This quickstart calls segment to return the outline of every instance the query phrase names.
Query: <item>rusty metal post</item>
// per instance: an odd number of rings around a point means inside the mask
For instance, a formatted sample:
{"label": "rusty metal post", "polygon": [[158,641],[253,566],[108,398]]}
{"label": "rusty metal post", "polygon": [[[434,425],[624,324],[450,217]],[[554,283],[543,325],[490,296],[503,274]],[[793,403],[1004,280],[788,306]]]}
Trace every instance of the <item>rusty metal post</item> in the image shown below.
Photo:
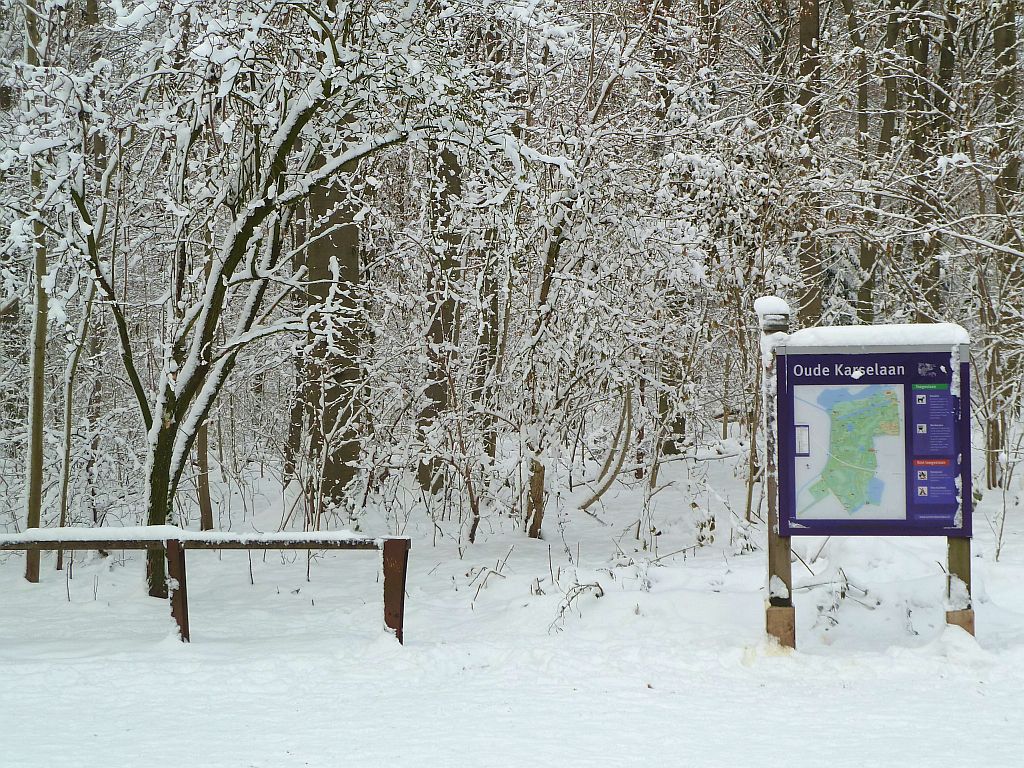
{"label": "rusty metal post", "polygon": [[407,539],[386,539],[383,546],[384,610],[385,625],[394,633],[400,644],[404,642],[404,618],[408,555],[411,542]]}
{"label": "rusty metal post", "polygon": [[181,540],[169,539],[166,543],[166,549],[168,565],[170,606],[172,616],[177,624],[182,642],[190,642],[185,557],[185,550]]}
{"label": "rusty metal post", "polygon": [[[795,610],[792,600],[791,538],[780,536],[779,519],[777,436],[777,390],[776,353],[767,337],[763,346],[763,418],[766,452],[765,484],[768,513],[768,597],[766,609],[766,632],[784,647],[796,648]],[[765,313],[759,316],[761,330],[765,337],[778,333],[788,333],[791,319],[788,314]]]}

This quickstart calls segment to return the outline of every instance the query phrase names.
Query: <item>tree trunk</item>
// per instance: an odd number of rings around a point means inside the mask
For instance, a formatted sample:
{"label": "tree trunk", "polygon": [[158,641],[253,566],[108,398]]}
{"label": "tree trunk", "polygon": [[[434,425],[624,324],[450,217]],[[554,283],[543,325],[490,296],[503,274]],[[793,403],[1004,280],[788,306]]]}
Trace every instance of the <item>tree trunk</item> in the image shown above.
{"label": "tree trunk", "polygon": [[[88,432],[91,436],[85,470],[87,490],[88,507],[91,521],[94,526],[101,523],[97,499],[97,491],[99,480],[97,472],[101,435],[100,431],[102,395],[102,374],[94,367],[90,392],[86,407],[86,419],[88,426]],[[90,358],[95,362],[98,358],[100,348],[99,339],[102,333],[102,323],[97,323],[97,327],[90,338]]]}
{"label": "tree trunk", "polygon": [[[671,456],[681,453],[686,431],[686,418],[679,414],[680,393],[684,382],[682,362],[671,355],[661,355],[659,360],[663,386],[657,393],[658,418],[660,425],[653,450],[652,465],[657,465],[661,455]],[[720,22],[715,11],[719,6],[719,0],[701,0],[698,9],[698,20],[703,39],[703,65],[712,70],[717,66],[720,43]],[[654,57],[661,96],[655,118],[668,130],[667,120],[674,90],[669,87],[673,69],[678,60],[678,49],[670,45],[662,45],[655,50]],[[673,286],[666,286],[666,313],[670,318],[684,317],[688,299],[680,290]],[[671,17],[672,5],[663,6],[662,15],[655,21],[655,30],[662,34]],[[670,149],[663,135],[656,144],[658,158]],[[650,480],[655,483],[658,475],[654,471]],[[712,89],[716,79],[712,76]]]}
{"label": "tree trunk", "polygon": [[[82,318],[76,335],[75,344],[65,368],[63,399],[64,403],[62,447],[63,451],[60,484],[59,514],[61,527],[67,526],[69,515],[68,504],[72,455],[74,391],[80,359],[84,348],[89,344],[91,356],[95,357],[98,352],[98,336],[94,333],[90,336],[89,331],[96,289],[95,282],[90,281],[87,287]],[[83,154],[91,156],[95,181],[102,182],[102,168],[106,166],[107,153],[104,139],[98,135],[94,137],[91,148],[87,131],[83,138]],[[87,0],[82,10],[81,29],[93,36],[99,24],[98,0]],[[89,398],[88,415],[92,415],[97,404],[99,382],[97,378]],[[100,56],[103,47],[93,38],[89,54],[90,63],[95,63]],[[59,571],[63,566],[63,550],[58,550],[56,567]],[[97,239],[102,239],[103,234],[98,232]],[[93,419],[89,426],[96,426]]]}
{"label": "tree trunk", "polygon": [[[819,106],[818,101],[820,93],[819,10],[818,0],[800,0],[799,11],[799,52],[800,86],[797,99],[802,111],[802,124],[808,149],[802,160],[805,173],[805,182],[809,187],[814,170],[814,142],[820,130]],[[799,257],[802,285],[799,313],[804,326],[813,326],[820,323],[823,310],[823,268],[820,246],[815,231],[820,225],[821,210],[815,199],[815,195],[808,187],[803,214],[803,231],[800,236]]]}
{"label": "tree trunk", "polygon": [[438,459],[430,455],[432,442],[437,440],[430,433],[438,418],[448,409],[450,400],[450,356],[455,334],[456,306],[453,288],[456,277],[458,247],[461,239],[453,225],[453,201],[461,195],[461,168],[455,152],[445,148],[438,151],[433,145],[430,149],[431,179],[429,210],[429,218],[434,235],[435,244],[429,268],[427,294],[430,319],[427,334],[427,382],[424,391],[426,403],[417,416],[417,424],[427,457],[422,459],[417,469],[417,476],[420,487],[426,491],[437,492],[443,480]]}
{"label": "tree trunk", "polygon": [[[179,426],[173,416],[173,409],[165,406],[154,411],[154,423],[155,437],[151,436],[153,441],[148,469],[147,506],[147,525],[167,525],[173,522],[171,517],[174,492],[172,485],[172,462],[174,445]],[[164,548],[147,550],[147,580],[150,597],[166,598],[168,594],[166,575],[166,557]]]}
{"label": "tree trunk", "polygon": [[497,433],[495,417],[491,411],[494,407],[493,398],[498,353],[500,297],[496,278],[497,264],[495,257],[497,242],[497,231],[490,227],[485,231],[483,246],[484,251],[482,263],[479,295],[480,319],[477,340],[477,367],[474,400],[481,411],[484,451],[492,463],[496,456]]}
{"label": "tree trunk", "polygon": [[[989,295],[989,344],[987,369],[991,403],[986,428],[986,479],[989,487],[1001,486],[1003,481],[999,456],[1006,449],[1007,421],[1019,409],[1019,403],[1013,401],[1014,384],[1024,375],[1020,349],[1024,343],[1020,308],[1024,295],[1024,264],[1019,256],[1001,253],[995,255],[996,271],[996,296]],[[998,242],[1002,245],[1015,245],[1017,238],[1011,215],[1020,190],[1020,158],[1014,150],[1014,135],[1017,131],[1016,113],[1017,99],[1017,17],[1016,0],[998,0],[993,10],[995,21],[993,32],[994,55],[997,72],[993,92],[995,102],[996,140],[1000,170],[995,183],[995,209],[1000,220]]]}
{"label": "tree trunk", "polygon": [[198,428],[196,440],[197,474],[197,494],[200,513],[200,530],[213,530],[214,526],[209,477],[208,421],[204,421]]}
{"label": "tree trunk", "polygon": [[[68,521],[68,505],[72,455],[73,423],[73,409],[74,391],[80,359],[89,331],[89,324],[95,292],[95,284],[91,281],[87,286],[82,319],[79,325],[74,345],[65,369],[63,393],[63,418],[62,459],[59,502],[60,526],[65,527]],[[63,566],[63,550],[58,550],[56,567],[59,571]]]}
{"label": "tree trunk", "polygon": [[529,538],[540,538],[541,534],[546,502],[545,496],[546,466],[535,457],[530,459],[529,489],[528,494],[527,520],[528,524],[527,530]]}
{"label": "tree trunk", "polygon": [[[294,385],[289,400],[289,419],[286,440],[283,449],[283,482],[286,486],[296,474],[303,447],[303,433],[306,411],[312,407],[306,396],[310,390],[309,372],[306,361],[305,351],[298,344],[292,356]],[[304,205],[298,211],[291,228],[292,266],[297,273],[301,267],[306,255],[300,252],[300,245],[305,242],[307,234],[307,221],[309,217],[308,205]],[[292,298],[293,310],[298,314],[304,302],[308,305],[310,301],[309,295],[303,296],[299,294]]]}
{"label": "tree trunk", "polygon": [[530,359],[525,378],[526,395],[529,399],[529,416],[532,422],[534,436],[527,439],[526,444],[529,456],[528,504],[526,514],[526,527],[530,538],[540,538],[545,511],[545,498],[546,467],[542,460],[547,438],[544,436],[546,424],[538,389],[540,373],[537,357],[537,347],[546,333],[548,318],[553,308],[549,304],[565,235],[564,229],[571,204],[569,199],[562,197],[555,205],[549,221],[541,278],[535,301],[536,315],[531,334],[531,344],[528,353]]}
{"label": "tree trunk", "polygon": [[[30,528],[39,528],[41,520],[44,451],[45,409],[44,397],[45,381],[45,359],[48,319],[48,295],[43,285],[47,270],[47,252],[44,240],[45,236],[41,222],[37,219],[33,224],[34,240],[34,296],[30,374],[29,419],[29,452],[26,526]],[[34,583],[39,581],[40,553],[37,549],[26,552],[26,580]],[[37,189],[41,180],[38,171],[32,171],[32,183]]]}
{"label": "tree trunk", "polygon": [[929,64],[932,39],[928,25],[930,18],[929,0],[919,0],[913,5],[908,28],[907,52],[911,69],[910,107],[908,114],[911,156],[916,166],[909,193],[914,201],[914,217],[917,227],[923,234],[915,235],[910,247],[918,272],[918,281],[921,288],[921,297],[916,303],[916,318],[918,322],[932,322],[938,319],[941,313],[939,290],[941,274],[938,253],[939,240],[937,234],[929,231],[932,227],[937,203],[930,183],[932,150],[929,146],[931,135],[931,74]]}
{"label": "tree trunk", "polygon": [[[870,176],[869,127],[869,87],[871,80],[869,75],[865,33],[854,6],[854,0],[842,0],[851,46],[859,51],[856,58],[857,70],[856,90],[857,108],[857,147],[861,178],[866,179]],[[872,324],[874,320],[874,299],[879,249],[876,238],[877,214],[868,208],[868,195],[859,192],[858,197],[864,209],[864,227],[866,231],[861,233],[859,240],[858,264],[860,271],[855,304],[857,321],[864,324]]]}
{"label": "tree trunk", "polygon": [[[40,527],[41,518],[44,452],[43,440],[45,425],[45,360],[48,325],[48,295],[44,285],[48,267],[46,239],[42,221],[37,217],[33,222],[33,272],[34,298],[32,322],[28,435],[29,439],[29,450],[27,474],[26,525],[31,528]],[[26,0],[25,7],[26,41],[26,62],[31,68],[41,65],[41,35],[39,27],[39,7],[36,0]],[[37,549],[26,552],[25,579],[34,583],[39,581],[40,553]],[[30,174],[31,188],[41,193],[41,173],[34,167]]]}
{"label": "tree trunk", "polygon": [[293,378],[294,382],[293,391],[290,396],[288,430],[284,447],[283,478],[285,486],[296,475],[298,458],[301,454],[304,419],[304,414],[306,410],[306,400],[304,394],[308,385],[307,378],[307,369],[304,363],[304,355],[297,349],[293,356],[294,366]]}
{"label": "tree trunk", "polygon": [[321,186],[314,189],[309,198],[310,232],[331,230],[312,241],[307,248],[308,290],[310,304],[328,309],[315,311],[311,316],[307,375],[310,383],[307,407],[311,408],[310,431],[310,453],[318,474],[320,494],[314,503],[319,510],[340,507],[344,500],[345,489],[357,475],[361,447],[356,421],[359,411],[359,394],[361,382],[360,341],[361,331],[359,290],[361,271],[358,224],[354,220],[355,211],[345,192],[335,186]]}

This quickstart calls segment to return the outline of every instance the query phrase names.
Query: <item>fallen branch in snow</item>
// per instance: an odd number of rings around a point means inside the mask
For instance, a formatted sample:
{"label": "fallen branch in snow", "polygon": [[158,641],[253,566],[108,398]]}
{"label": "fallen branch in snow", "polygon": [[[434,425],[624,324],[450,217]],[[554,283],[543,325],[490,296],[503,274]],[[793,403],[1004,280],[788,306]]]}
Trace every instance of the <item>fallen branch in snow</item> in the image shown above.
{"label": "fallen branch in snow", "polygon": [[815,572],[814,572],[803,558],[797,553],[793,550],[793,554],[798,561],[805,567],[812,576],[816,576]]}
{"label": "fallen branch in snow", "polygon": [[[549,632],[553,629],[557,631],[561,630],[560,623],[564,622],[565,615],[583,595],[592,592],[595,598],[602,598],[605,594],[604,590],[600,583],[596,582],[583,584],[577,582],[568,589],[560,606],[558,615],[554,621],[549,626]],[[578,608],[576,610],[578,615],[582,615]]]}
{"label": "fallen branch in snow", "polygon": [[[494,568],[481,567],[477,568],[475,573],[469,583],[470,587],[483,573],[483,579],[480,581],[470,605],[471,610],[473,610],[475,602],[481,592],[486,586],[488,579],[493,575],[503,578],[507,578],[501,573],[514,549],[513,544],[502,561],[497,561]],[[471,569],[470,573],[474,572]]]}

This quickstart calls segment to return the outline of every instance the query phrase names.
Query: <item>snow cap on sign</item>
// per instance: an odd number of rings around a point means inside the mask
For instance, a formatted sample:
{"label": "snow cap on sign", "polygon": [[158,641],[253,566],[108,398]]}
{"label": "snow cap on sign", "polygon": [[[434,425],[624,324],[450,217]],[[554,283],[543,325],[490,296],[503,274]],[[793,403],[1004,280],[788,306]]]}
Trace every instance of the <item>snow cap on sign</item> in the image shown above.
{"label": "snow cap on sign", "polygon": [[970,343],[969,333],[962,327],[951,323],[936,323],[932,324],[905,324],[813,327],[800,330],[789,335],[786,341],[787,347],[874,346],[943,345],[953,346]]}
{"label": "snow cap on sign", "polygon": [[776,296],[764,296],[755,300],[754,305],[755,311],[759,318],[763,318],[769,315],[791,315],[791,310],[789,304],[784,300]]}

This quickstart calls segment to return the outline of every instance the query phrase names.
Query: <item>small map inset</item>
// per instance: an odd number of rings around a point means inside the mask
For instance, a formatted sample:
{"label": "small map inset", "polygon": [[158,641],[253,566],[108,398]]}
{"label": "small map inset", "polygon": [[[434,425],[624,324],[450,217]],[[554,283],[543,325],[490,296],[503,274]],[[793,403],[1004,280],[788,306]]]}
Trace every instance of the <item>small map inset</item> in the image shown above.
{"label": "small map inset", "polygon": [[906,498],[904,414],[903,387],[898,385],[847,386],[843,385],[799,385],[794,388],[794,418],[802,443],[795,453],[796,519],[906,519]]}

